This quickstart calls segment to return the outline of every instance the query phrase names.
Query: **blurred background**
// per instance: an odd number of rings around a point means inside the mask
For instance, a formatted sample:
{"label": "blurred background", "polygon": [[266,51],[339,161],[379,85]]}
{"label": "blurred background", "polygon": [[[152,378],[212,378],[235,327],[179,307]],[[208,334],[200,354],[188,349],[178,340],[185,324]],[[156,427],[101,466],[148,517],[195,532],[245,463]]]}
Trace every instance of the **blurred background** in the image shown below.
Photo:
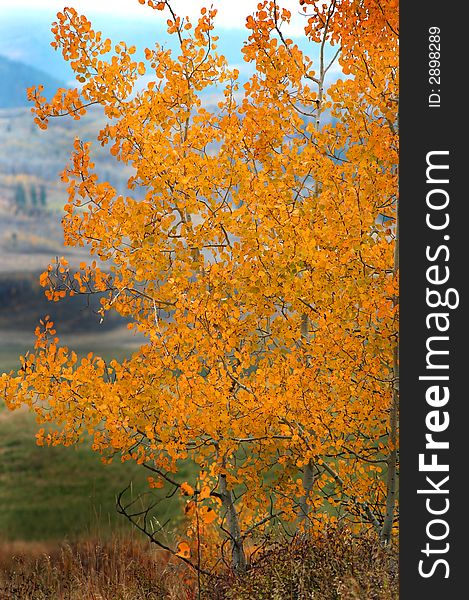
{"label": "blurred background", "polygon": [[[61,224],[62,209],[66,199],[66,191],[58,175],[66,166],[74,137],[92,141],[105,121],[99,110],[91,110],[83,120],[53,119],[47,131],[41,131],[34,123],[26,97],[26,87],[42,84],[49,99],[58,87],[76,86],[72,72],[60,53],[52,49],[50,28],[57,11],[63,9],[65,0],[0,0],[0,372],[20,368],[19,357],[34,344],[34,328],[46,314],[54,321],[62,343],[83,354],[93,351],[108,359],[128,356],[140,341],[128,331],[120,318],[111,315],[100,325],[95,305],[78,296],[56,303],[48,302],[38,281],[40,273],[57,257],[64,256],[72,266],[89,259],[87,249],[64,248]],[[115,511],[115,494],[132,482],[134,494],[146,487],[146,473],[131,463],[106,465],[85,445],[72,448],[40,448],[35,445],[36,422],[26,410],[11,412],[0,405],[0,541],[49,541],[96,535],[104,536],[127,525]],[[94,27],[115,43],[123,40],[138,47],[138,56],[158,42],[170,47],[173,42],[166,33],[166,15],[142,5],[136,0],[71,0],[70,4],[90,19]],[[218,49],[240,72],[241,85],[253,71],[251,65],[243,63],[241,49],[248,32],[244,29],[245,17],[256,9],[257,1],[245,0],[235,3],[225,0],[214,0],[214,6],[220,10],[217,20]],[[125,191],[130,169],[115,162],[108,150],[97,147],[94,152],[97,173],[120,191]],[[284,31],[303,47],[302,29],[304,18],[297,13],[297,2],[288,0],[280,3],[293,10],[292,22]],[[195,17],[204,1],[174,0],[173,7],[177,14]],[[179,515],[177,499],[161,503],[161,521]],[[206,105],[215,106],[219,90],[206,91]],[[332,68],[329,77],[336,76]]]}
{"label": "blurred background", "polygon": [[[19,368],[19,356],[34,345],[34,330],[40,319],[47,315],[56,323],[61,342],[74,348],[81,355],[93,350],[107,358],[123,359],[139,343],[116,315],[99,324],[94,301],[89,306],[84,298],[70,298],[58,303],[48,302],[38,281],[39,276],[56,257],[65,256],[73,266],[89,258],[87,249],[64,248],[61,224],[62,208],[66,200],[66,191],[58,175],[66,166],[74,137],[92,141],[104,122],[100,111],[91,111],[83,121],[55,119],[47,131],[42,131],[34,124],[26,96],[26,87],[43,83],[46,97],[50,98],[58,87],[75,86],[71,70],[60,54],[51,48],[52,35],[49,29],[57,14],[67,3],[50,0],[30,2],[0,0],[0,372]],[[26,410],[9,411],[0,405],[0,541],[7,543],[23,540],[29,543],[62,541],[66,539],[103,537],[128,525],[115,512],[115,494],[132,482],[136,494],[146,486],[146,474],[130,463],[106,465],[84,444],[74,448],[40,448],[35,445],[36,422]],[[74,7],[92,20],[94,26],[116,41],[125,40],[143,47],[154,44],[158,31],[164,32],[161,20],[155,21],[154,12],[131,0],[121,3],[100,1],[94,11],[91,2],[76,1]],[[95,153],[96,168],[100,176],[122,190],[130,173],[121,163],[117,168],[107,150]]]}

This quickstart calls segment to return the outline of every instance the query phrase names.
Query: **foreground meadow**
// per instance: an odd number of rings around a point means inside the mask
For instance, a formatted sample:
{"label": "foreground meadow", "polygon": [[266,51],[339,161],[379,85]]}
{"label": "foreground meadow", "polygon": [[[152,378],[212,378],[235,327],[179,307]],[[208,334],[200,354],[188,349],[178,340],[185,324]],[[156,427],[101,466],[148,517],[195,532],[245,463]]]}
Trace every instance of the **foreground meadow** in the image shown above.
{"label": "foreground meadow", "polygon": [[116,536],[105,542],[94,539],[59,546],[22,544],[3,545],[0,550],[0,597],[4,600],[283,600],[291,598],[297,600],[395,600],[399,599],[397,568],[397,550],[384,551],[374,539],[365,536],[354,538],[344,531],[336,530],[309,541],[297,538],[289,542],[278,542],[267,546],[252,555],[250,569],[245,575],[238,577],[225,565],[210,577],[199,577],[185,565],[162,551],[151,549],[147,543],[134,537]]}

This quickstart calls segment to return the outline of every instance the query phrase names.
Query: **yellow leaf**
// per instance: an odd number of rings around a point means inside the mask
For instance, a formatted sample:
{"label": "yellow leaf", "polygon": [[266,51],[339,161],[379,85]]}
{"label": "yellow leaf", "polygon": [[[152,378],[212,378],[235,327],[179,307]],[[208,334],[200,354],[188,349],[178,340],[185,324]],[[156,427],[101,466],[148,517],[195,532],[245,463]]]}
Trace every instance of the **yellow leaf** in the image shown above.
{"label": "yellow leaf", "polygon": [[193,514],[195,512],[196,504],[194,501],[188,501],[184,509],[185,514],[189,516]]}
{"label": "yellow leaf", "polygon": [[202,488],[199,495],[199,500],[202,500],[206,498],[210,497],[210,495],[211,491],[209,486],[206,485],[202,487]]}
{"label": "yellow leaf", "polygon": [[149,477],[147,478],[149,486],[149,487],[153,489],[159,489],[164,487],[164,483],[162,480],[153,478],[154,477]]}
{"label": "yellow leaf", "polygon": [[185,483],[181,484],[181,493],[184,495],[192,496],[194,494],[194,490],[187,482],[183,482]]}
{"label": "yellow leaf", "polygon": [[185,542],[179,542],[178,545],[178,551],[176,552],[176,556],[180,556],[180,557],[188,559],[188,557],[189,559],[191,554],[189,545]]}
{"label": "yellow leaf", "polygon": [[209,524],[213,522],[216,518],[217,516],[216,512],[212,509],[207,507],[203,507],[201,510],[201,516],[202,520],[205,524]]}

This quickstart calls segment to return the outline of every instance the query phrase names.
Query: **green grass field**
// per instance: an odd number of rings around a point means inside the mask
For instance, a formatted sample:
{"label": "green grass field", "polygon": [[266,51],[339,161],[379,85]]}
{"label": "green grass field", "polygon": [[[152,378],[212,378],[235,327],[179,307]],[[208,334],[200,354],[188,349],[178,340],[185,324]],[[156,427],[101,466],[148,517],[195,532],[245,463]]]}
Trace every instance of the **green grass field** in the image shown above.
{"label": "green grass field", "polygon": [[[148,471],[132,462],[121,463],[117,457],[111,465],[104,465],[86,442],[75,447],[40,447],[36,445],[35,434],[39,428],[33,415],[24,408],[12,412],[0,403],[0,524],[0,540],[56,540],[86,538],[92,536],[105,537],[109,534],[132,527],[125,518],[118,514],[115,507],[115,495],[131,483],[134,497],[143,491],[148,491],[147,482]],[[114,358],[121,360],[132,353],[139,343],[124,327],[101,332],[82,332],[65,335],[63,341],[82,355],[91,350],[107,359]],[[0,372],[19,369],[19,355],[31,348],[33,337],[29,332],[0,330]],[[170,519],[169,529],[176,527],[183,514],[178,494],[169,499],[164,498],[165,490],[155,490],[162,499],[157,508],[157,518],[160,523]],[[189,477],[182,470],[182,477]]]}
{"label": "green grass field", "polygon": [[[109,465],[102,464],[100,457],[85,444],[74,447],[37,447],[34,435],[38,427],[32,414],[22,409],[12,412],[3,407],[0,411],[0,520],[0,540],[56,540],[85,538],[99,536],[103,538],[112,533],[132,526],[115,510],[115,495],[131,483],[133,496],[147,489],[146,478],[149,472],[132,462],[121,463],[117,460]],[[182,515],[177,494],[168,500],[160,493],[163,499],[158,506],[158,521],[163,522],[170,518],[173,528]]]}
{"label": "green grass field", "polygon": [[[87,330],[78,319],[73,330],[70,326],[69,321],[62,319],[60,314],[56,315],[52,314],[52,318],[56,320],[59,339],[59,344],[75,351],[79,357],[86,356],[90,351],[102,357],[107,361],[114,359],[121,361],[132,354],[146,339],[142,336],[138,336],[128,330],[124,323],[116,326],[117,317],[113,317],[114,327],[100,327],[95,316],[93,321],[89,317],[90,325],[86,321],[86,317],[82,317],[82,321],[89,326]],[[4,310],[0,312],[0,373],[19,369],[21,365],[19,357],[28,351],[34,351],[35,338],[34,331],[40,320],[48,311],[38,312],[33,319],[27,311],[31,312],[27,304],[22,321],[26,323],[21,327],[20,316],[16,315],[10,318],[10,323],[6,323],[7,317]]]}

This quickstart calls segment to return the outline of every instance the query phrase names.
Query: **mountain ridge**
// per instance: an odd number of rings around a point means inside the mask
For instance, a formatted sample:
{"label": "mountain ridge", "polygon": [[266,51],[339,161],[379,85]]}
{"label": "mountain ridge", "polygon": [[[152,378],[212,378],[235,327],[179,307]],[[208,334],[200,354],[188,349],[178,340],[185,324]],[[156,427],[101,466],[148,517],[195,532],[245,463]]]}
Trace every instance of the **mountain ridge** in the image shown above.
{"label": "mountain ridge", "polygon": [[28,105],[26,88],[40,84],[44,85],[44,91],[47,96],[54,94],[58,87],[66,87],[63,82],[40,69],[31,66],[19,61],[0,55],[0,108],[15,108],[24,107]]}

